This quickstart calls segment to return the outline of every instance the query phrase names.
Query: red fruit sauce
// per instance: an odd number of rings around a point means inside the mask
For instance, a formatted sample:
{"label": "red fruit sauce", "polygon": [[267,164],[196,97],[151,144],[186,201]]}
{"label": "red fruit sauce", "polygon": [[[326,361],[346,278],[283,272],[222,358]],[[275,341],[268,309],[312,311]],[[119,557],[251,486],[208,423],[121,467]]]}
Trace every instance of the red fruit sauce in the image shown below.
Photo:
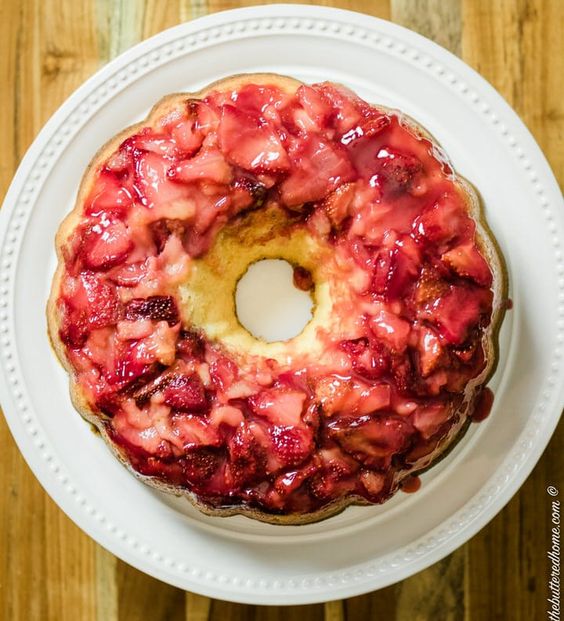
{"label": "red fruit sauce", "polygon": [[[465,199],[449,166],[435,157],[431,143],[407,125],[399,114],[378,110],[341,86],[324,83],[299,87],[294,95],[267,85],[247,85],[231,92],[214,91],[201,100],[188,100],[124,141],[97,170],[79,222],[63,248],[65,262],[58,299],[60,336],[80,389],[136,471],[191,491],[211,507],[250,506],[271,514],[310,513],[347,495],[379,504],[395,492],[404,472],[429,466],[461,423],[465,386],[487,368],[482,339],[492,319],[492,273],[476,241],[476,223],[467,215]],[[293,223],[330,245],[349,276],[355,334],[326,334],[328,363],[289,369],[270,357],[240,367],[223,347],[181,319],[178,287],[187,280],[193,260],[206,254],[223,225],[236,222],[251,209],[281,209]],[[481,391],[471,419],[482,420],[491,405],[491,390]],[[297,266],[294,275],[296,286],[307,291],[316,286],[309,271]],[[401,484],[403,491],[415,491],[420,481],[415,475]]]}
{"label": "red fruit sauce", "polygon": [[406,493],[413,493],[419,490],[421,486],[421,480],[419,476],[410,476],[402,481],[401,486],[401,490]]}
{"label": "red fruit sauce", "polygon": [[494,395],[491,389],[485,386],[480,392],[475,401],[474,409],[471,415],[471,420],[474,422],[480,422],[486,419],[490,413],[493,405]]}

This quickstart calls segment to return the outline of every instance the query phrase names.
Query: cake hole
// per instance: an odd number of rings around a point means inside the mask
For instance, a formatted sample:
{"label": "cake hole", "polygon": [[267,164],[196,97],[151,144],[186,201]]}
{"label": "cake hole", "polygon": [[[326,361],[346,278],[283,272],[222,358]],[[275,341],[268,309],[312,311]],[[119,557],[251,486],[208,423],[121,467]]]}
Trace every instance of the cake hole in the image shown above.
{"label": "cake hole", "polygon": [[264,259],[251,264],[237,285],[235,300],[238,319],[242,326],[254,336],[267,342],[284,341],[298,335],[312,318],[313,301],[310,293],[296,287],[294,283],[294,267],[286,261],[279,259]]}

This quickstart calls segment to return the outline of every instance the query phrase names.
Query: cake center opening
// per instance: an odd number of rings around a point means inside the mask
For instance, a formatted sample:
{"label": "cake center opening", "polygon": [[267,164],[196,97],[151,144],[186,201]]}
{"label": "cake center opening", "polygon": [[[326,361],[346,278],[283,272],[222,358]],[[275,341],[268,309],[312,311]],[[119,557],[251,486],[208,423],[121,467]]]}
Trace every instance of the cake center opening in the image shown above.
{"label": "cake center opening", "polygon": [[295,276],[293,266],[283,259],[264,259],[251,264],[237,284],[235,299],[237,316],[242,326],[254,336],[267,342],[284,341],[299,335],[312,317],[313,300],[310,292],[305,290],[308,284],[308,272],[298,268]]}

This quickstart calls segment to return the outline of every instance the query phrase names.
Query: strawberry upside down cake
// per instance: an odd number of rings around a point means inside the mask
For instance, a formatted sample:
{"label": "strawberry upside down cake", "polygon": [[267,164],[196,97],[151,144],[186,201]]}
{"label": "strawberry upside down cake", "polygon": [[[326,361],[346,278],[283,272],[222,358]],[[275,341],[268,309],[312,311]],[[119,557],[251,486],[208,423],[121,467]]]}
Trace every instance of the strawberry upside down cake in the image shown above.
{"label": "strawberry upside down cake", "polygon": [[[59,260],[48,308],[50,335],[56,351],[70,375],[72,401],[83,416],[97,427],[120,460],[147,483],[190,499],[201,511],[218,516],[239,513],[264,521],[294,525],[326,518],[350,504],[380,504],[446,453],[492,396],[484,386],[495,364],[497,332],[505,304],[505,277],[500,257],[480,215],[480,203],[471,185],[456,175],[436,143],[420,126],[400,113],[368,104],[344,87],[329,83],[306,85],[282,76],[261,74],[227,78],[196,94],[170,95],[158,103],[147,119],[114,137],[95,157],[84,176],[75,208],[61,226],[56,240]],[[295,266],[295,283],[311,292],[315,304],[312,321],[293,339],[267,343],[251,335],[238,322],[234,300],[235,284],[252,263],[264,258],[284,259]]]}

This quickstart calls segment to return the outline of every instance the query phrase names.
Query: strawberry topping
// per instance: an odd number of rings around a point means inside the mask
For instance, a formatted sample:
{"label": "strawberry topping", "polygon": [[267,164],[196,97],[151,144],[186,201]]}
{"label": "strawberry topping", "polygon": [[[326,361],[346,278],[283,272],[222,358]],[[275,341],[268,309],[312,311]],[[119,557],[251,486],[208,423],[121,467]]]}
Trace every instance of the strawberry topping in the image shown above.
{"label": "strawberry topping", "polygon": [[101,269],[105,270],[121,263],[125,260],[133,247],[133,243],[129,236],[125,225],[122,221],[118,220],[117,221],[108,223],[102,228],[98,226],[94,227],[86,234],[82,251],[84,264],[88,269],[97,270]]}
{"label": "strawberry topping", "polygon": [[251,171],[258,171],[262,172],[271,171],[275,172],[288,170],[290,164],[288,156],[276,131],[272,126],[259,117],[248,114],[231,105],[225,105],[222,109],[222,113],[218,136],[222,150],[231,161],[242,168]]}
{"label": "strawberry topping", "polygon": [[[290,95],[274,85],[247,84],[230,91],[214,90],[201,100],[182,99],[148,126],[136,129],[92,174],[80,219],[62,249],[64,262],[57,305],[59,334],[75,377],[93,411],[102,417],[108,433],[137,472],[189,491],[210,507],[249,506],[271,514],[310,513],[347,497],[382,503],[397,490],[402,479],[440,453],[468,413],[491,407],[491,394],[480,385],[487,364],[485,335],[493,315],[493,275],[465,194],[449,166],[437,158],[430,142],[395,113],[372,107],[343,86],[327,84],[303,85]],[[293,276],[296,288],[335,298],[330,330],[319,326],[316,336],[326,349],[303,359],[248,357],[226,349],[189,320],[181,288],[226,224],[233,227],[260,209],[276,209],[288,219],[288,230],[302,232],[333,252],[323,266],[327,281],[318,283],[315,268],[294,265]],[[478,386],[466,393],[469,381],[479,377]],[[476,407],[475,392],[483,394]]]}
{"label": "strawberry topping", "polygon": [[167,383],[163,392],[164,396],[164,402],[172,408],[183,411],[192,412],[203,412],[207,407],[207,400],[201,380],[197,375],[188,376],[184,375],[174,375]]}
{"label": "strawberry topping", "polygon": [[338,145],[322,139],[314,134],[299,143],[298,147],[291,152],[292,172],[280,187],[281,200],[287,207],[293,207],[308,202],[320,200],[343,183],[353,180],[356,176],[355,170],[343,149]]}
{"label": "strawberry topping", "polygon": [[149,319],[157,321],[165,321],[170,325],[178,324],[179,318],[178,311],[175,300],[170,296],[151,296],[144,299],[133,299],[128,302],[125,309],[125,318],[131,321],[143,319]]}

